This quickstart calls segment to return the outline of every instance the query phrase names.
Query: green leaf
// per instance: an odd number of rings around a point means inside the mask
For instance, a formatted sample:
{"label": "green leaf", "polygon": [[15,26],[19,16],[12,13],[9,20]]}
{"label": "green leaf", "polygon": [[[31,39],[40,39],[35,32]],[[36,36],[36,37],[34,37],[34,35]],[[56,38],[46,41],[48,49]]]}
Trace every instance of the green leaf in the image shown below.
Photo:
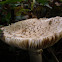
{"label": "green leaf", "polygon": [[36,0],[32,0],[34,1],[31,3],[31,9],[32,11],[36,2]]}
{"label": "green leaf", "polygon": [[0,34],[2,32],[1,28],[0,30]]}
{"label": "green leaf", "polygon": [[8,0],[0,2],[0,4],[11,3],[18,2],[25,1],[23,0]]}
{"label": "green leaf", "polygon": [[25,0],[5,0],[9,3],[16,2],[20,2]]}
{"label": "green leaf", "polygon": [[62,1],[62,0],[59,0],[61,1]]}
{"label": "green leaf", "polygon": [[0,28],[0,40],[3,36],[3,32]]}
{"label": "green leaf", "polygon": [[0,4],[5,4],[6,2],[7,1],[4,1],[0,2]]}
{"label": "green leaf", "polygon": [[46,0],[35,0],[38,2],[44,4],[48,3],[48,1]]}
{"label": "green leaf", "polygon": [[16,13],[17,16],[21,15],[22,11],[24,14],[31,10],[22,8],[17,12]]}

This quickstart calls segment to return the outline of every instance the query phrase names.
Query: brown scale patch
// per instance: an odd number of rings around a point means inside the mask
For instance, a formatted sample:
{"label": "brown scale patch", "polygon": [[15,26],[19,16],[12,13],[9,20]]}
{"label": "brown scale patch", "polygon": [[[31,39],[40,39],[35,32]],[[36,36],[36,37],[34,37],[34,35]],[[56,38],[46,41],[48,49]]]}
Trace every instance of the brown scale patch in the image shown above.
{"label": "brown scale patch", "polygon": [[9,43],[7,43],[11,45],[15,45],[17,44],[13,42],[13,39],[9,38],[11,39]]}
{"label": "brown scale patch", "polygon": [[23,39],[22,44],[23,49],[25,47],[26,49],[27,46],[26,45],[27,43],[25,39],[24,41]]}
{"label": "brown scale patch", "polygon": [[48,47],[50,44],[49,38],[47,37],[45,45],[45,47]]}
{"label": "brown scale patch", "polygon": [[46,44],[46,38],[43,38],[42,45],[42,47],[43,49]]}
{"label": "brown scale patch", "polygon": [[5,36],[3,35],[4,36],[0,39],[3,41],[5,41]]}
{"label": "brown scale patch", "polygon": [[50,46],[51,42],[51,39],[50,41],[48,37],[47,40],[48,44],[46,45]]}
{"label": "brown scale patch", "polygon": [[0,32],[0,39],[3,41],[5,41],[5,37],[3,32],[3,30],[1,34]]}
{"label": "brown scale patch", "polygon": [[48,37],[49,42],[48,40],[48,46],[50,46],[52,42],[52,36],[50,36],[50,40]]}
{"label": "brown scale patch", "polygon": [[43,47],[45,47],[47,42],[46,41],[46,37],[43,42]]}
{"label": "brown scale patch", "polygon": [[38,44],[38,49],[40,49],[40,41]]}
{"label": "brown scale patch", "polygon": [[42,47],[41,43],[39,43],[39,49],[43,48]]}
{"label": "brown scale patch", "polygon": [[55,35],[55,40],[59,39],[58,38],[58,37],[55,32],[54,37]]}
{"label": "brown scale patch", "polygon": [[62,32],[60,32],[60,39],[62,36]]}
{"label": "brown scale patch", "polygon": [[52,20],[50,20],[49,23],[50,26],[52,24]]}
{"label": "brown scale patch", "polygon": [[55,41],[54,37],[52,35],[51,45],[55,43],[54,41]]}
{"label": "brown scale patch", "polygon": [[52,43],[51,41],[51,46],[57,42],[58,38],[58,37],[55,33],[53,38],[52,36],[52,41],[51,39]]}
{"label": "brown scale patch", "polygon": [[44,45],[43,47],[45,48],[49,46],[50,44],[49,38],[47,38],[49,37],[45,38]]}
{"label": "brown scale patch", "polygon": [[26,43],[26,48],[29,49],[28,42],[29,40],[27,38]]}
{"label": "brown scale patch", "polygon": [[[37,47],[38,46],[34,45],[34,49],[37,49]],[[35,45],[35,42],[34,43]]]}
{"label": "brown scale patch", "polygon": [[53,36],[51,36],[50,45],[52,44],[54,40]]}
{"label": "brown scale patch", "polygon": [[31,49],[32,47],[32,43],[31,41],[29,48]]}

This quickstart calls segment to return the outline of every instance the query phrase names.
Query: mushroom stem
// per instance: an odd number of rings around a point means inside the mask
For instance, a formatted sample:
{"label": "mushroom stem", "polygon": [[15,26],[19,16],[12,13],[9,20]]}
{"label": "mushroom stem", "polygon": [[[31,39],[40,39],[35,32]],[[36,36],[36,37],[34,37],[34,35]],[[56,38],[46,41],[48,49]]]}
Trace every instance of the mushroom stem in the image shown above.
{"label": "mushroom stem", "polygon": [[42,51],[44,50],[41,49],[39,50],[29,51],[30,58],[30,62],[42,62]]}

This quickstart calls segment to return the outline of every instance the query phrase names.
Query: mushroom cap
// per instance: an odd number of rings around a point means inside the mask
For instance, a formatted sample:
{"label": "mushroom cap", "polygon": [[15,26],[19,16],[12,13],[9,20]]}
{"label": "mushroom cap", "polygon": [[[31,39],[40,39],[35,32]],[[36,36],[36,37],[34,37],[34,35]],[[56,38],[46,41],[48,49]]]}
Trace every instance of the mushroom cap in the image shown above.
{"label": "mushroom cap", "polygon": [[62,17],[53,17],[55,18],[51,18],[47,19],[48,18],[44,19],[42,18],[38,19],[34,18],[33,19],[29,19],[17,22],[11,25],[3,27],[0,29],[3,31],[3,35],[1,39],[7,43],[11,45],[12,45],[16,46],[20,48],[29,50],[32,49],[32,50],[35,49],[43,49],[53,45],[59,40],[62,38]]}

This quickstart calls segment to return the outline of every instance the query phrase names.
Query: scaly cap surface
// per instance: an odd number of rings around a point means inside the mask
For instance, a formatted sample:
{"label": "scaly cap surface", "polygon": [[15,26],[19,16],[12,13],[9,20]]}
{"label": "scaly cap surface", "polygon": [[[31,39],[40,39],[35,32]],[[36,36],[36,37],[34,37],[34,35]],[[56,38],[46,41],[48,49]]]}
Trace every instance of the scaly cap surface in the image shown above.
{"label": "scaly cap surface", "polygon": [[29,19],[17,22],[11,25],[7,26],[1,28],[2,31],[3,29],[4,36],[3,34],[2,40],[11,45],[13,45],[19,47],[23,49],[39,49],[43,48],[41,49],[46,48],[55,44],[58,40],[62,38],[62,17],[55,17],[53,18],[45,19],[41,18],[39,19],[33,18],[35,19]]}

